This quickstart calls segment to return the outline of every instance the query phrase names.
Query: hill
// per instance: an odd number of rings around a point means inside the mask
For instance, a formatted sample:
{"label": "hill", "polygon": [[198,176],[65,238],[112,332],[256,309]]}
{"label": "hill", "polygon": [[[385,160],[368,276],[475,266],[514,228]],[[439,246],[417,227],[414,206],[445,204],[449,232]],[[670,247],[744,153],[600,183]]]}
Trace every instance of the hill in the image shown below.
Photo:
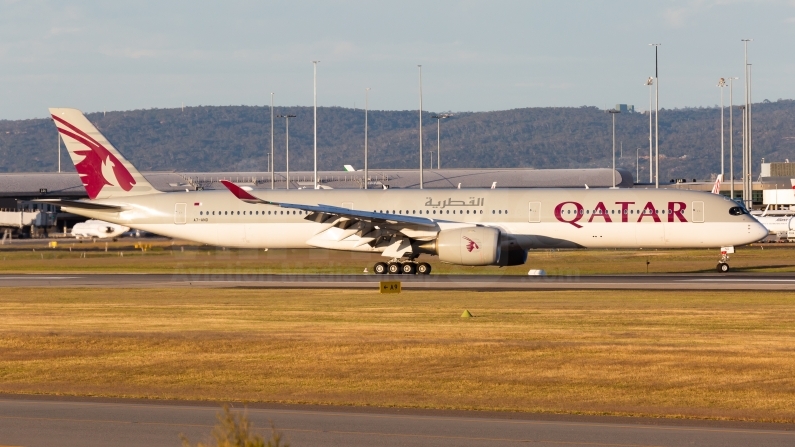
{"label": "hill", "polygon": [[[201,106],[181,109],[157,109],[87,114],[89,118],[140,170],[214,171],[267,170],[267,154],[270,149],[270,110],[266,107],[232,106],[215,107]],[[611,162],[611,116],[595,107],[574,108],[530,108],[490,112],[458,113],[442,122],[442,166],[449,168],[495,167],[567,168],[586,167],[609,167]],[[660,179],[681,178],[708,179],[720,170],[720,111],[716,107],[660,110]],[[57,170],[56,129],[48,119],[0,121],[0,172],[36,172]],[[369,111],[370,167],[375,168],[415,168],[418,164],[417,111]],[[345,163],[362,168],[364,137],[364,110],[322,106],[318,111],[318,137],[319,169],[340,170]],[[761,158],[771,161],[795,160],[795,100],[757,103],[754,107],[754,169],[757,175]],[[308,107],[277,107],[274,113],[298,115],[290,121],[291,170],[312,170],[312,109]],[[617,165],[635,171],[635,151],[638,147],[641,157],[648,157],[648,115],[637,113],[617,115],[617,141],[623,142],[624,156]],[[431,151],[436,151],[436,122],[430,112],[423,114],[425,159],[428,167]],[[277,118],[275,128],[276,168],[283,171],[285,162],[284,120]],[[741,118],[735,112],[735,171],[739,172],[741,148]],[[648,159],[641,158],[640,180],[648,180]],[[728,171],[728,112],[727,108],[726,167]],[[64,169],[74,169],[64,155]]]}

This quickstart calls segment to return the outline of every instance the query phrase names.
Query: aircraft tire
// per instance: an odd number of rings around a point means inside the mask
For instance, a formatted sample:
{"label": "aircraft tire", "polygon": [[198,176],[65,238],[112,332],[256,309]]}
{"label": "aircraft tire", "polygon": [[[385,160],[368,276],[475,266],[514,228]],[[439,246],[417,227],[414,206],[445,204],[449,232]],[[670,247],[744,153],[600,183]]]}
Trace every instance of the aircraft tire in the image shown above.
{"label": "aircraft tire", "polygon": [[386,263],[382,262],[379,262],[375,264],[373,268],[373,272],[376,274],[386,274],[388,270],[388,267]]}
{"label": "aircraft tire", "polygon": [[402,265],[399,263],[392,263],[388,264],[388,273],[391,274],[401,274],[402,272]]}
{"label": "aircraft tire", "polygon": [[719,263],[717,266],[717,268],[718,272],[722,273],[726,273],[729,272],[730,268],[728,264],[726,263]]}
{"label": "aircraft tire", "polygon": [[419,263],[417,266],[417,273],[420,274],[425,275],[429,275],[431,272],[431,265],[423,262],[424,263]]}
{"label": "aircraft tire", "polygon": [[415,263],[411,262],[406,262],[401,265],[401,267],[402,273],[411,275],[416,274],[417,268]]}

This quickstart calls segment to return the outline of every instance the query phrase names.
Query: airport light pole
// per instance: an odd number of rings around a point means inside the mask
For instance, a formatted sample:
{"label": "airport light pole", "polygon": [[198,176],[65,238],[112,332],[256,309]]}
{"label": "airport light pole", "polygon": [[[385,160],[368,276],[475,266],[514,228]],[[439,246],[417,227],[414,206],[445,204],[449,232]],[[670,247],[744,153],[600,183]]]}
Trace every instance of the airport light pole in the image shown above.
{"label": "airport light pole", "polygon": [[370,87],[365,89],[366,94],[365,105],[365,134],[364,157],[364,189],[368,189],[369,178],[368,175],[368,117],[369,99],[369,95]]}
{"label": "airport light pole", "polygon": [[724,162],[725,158],[724,151],[725,129],[724,120],[724,107],[723,96],[724,87],[726,87],[725,79],[720,77],[717,87],[719,87],[721,95],[721,125],[720,129],[721,135],[721,178],[720,176],[722,182],[724,179],[725,171]]}
{"label": "airport light pole", "polygon": [[654,78],[650,76],[647,80],[645,85],[649,86],[649,185],[653,182],[653,140],[652,117],[652,88],[651,88],[654,84]]}
{"label": "airport light pole", "polygon": [[746,105],[741,105],[737,107],[741,110],[742,134],[743,141],[742,146],[742,201],[745,206],[746,204],[746,183],[745,179],[746,167]]}
{"label": "airport light pole", "polygon": [[637,148],[636,151],[636,182],[639,177],[639,152],[640,148]]}
{"label": "airport light pole", "polygon": [[278,115],[277,117],[285,119],[286,125],[286,189],[289,189],[289,122],[290,118],[296,117],[296,115],[291,115]]}
{"label": "airport light pole", "polygon": [[420,164],[419,168],[420,170],[420,189],[423,189],[424,185],[423,170],[423,153],[422,118],[422,74],[421,65],[418,65],[419,73],[419,146],[420,158],[419,156]]}
{"label": "airport light pole", "polygon": [[269,162],[270,167],[271,183],[272,190],[275,189],[274,182],[275,184],[274,177],[274,123],[274,111],[273,102],[274,94],[275,93],[271,92],[270,119],[271,117],[271,148]]}
{"label": "airport light pole", "polygon": [[750,156],[750,112],[749,108],[750,98],[750,86],[748,57],[747,52],[748,44],[753,39],[741,39],[744,45],[744,52],[745,96],[743,118],[743,202],[746,208],[750,209],[750,187],[748,183],[748,179],[750,175],[748,167],[750,164],[749,160]]}
{"label": "airport light pole", "polygon": [[748,134],[748,204],[747,209],[751,210],[753,203],[753,168],[752,145],[753,147],[752,112],[752,64],[748,64],[748,106],[747,110]]}
{"label": "airport light pole", "polygon": [[437,170],[440,169],[440,121],[453,115],[451,114],[441,114],[439,115],[433,115],[432,118],[437,120]]}
{"label": "airport light pole", "polygon": [[620,110],[611,109],[607,111],[612,115],[612,177],[612,189],[616,189],[616,179],[615,172],[616,162],[615,127],[615,118],[618,113],[620,113]]}
{"label": "airport light pole", "polygon": [[313,81],[314,93],[314,157],[314,189],[318,189],[317,162],[317,64],[321,61],[313,61],[314,83]]}
{"label": "airport light pole", "polygon": [[655,188],[659,188],[659,87],[658,64],[658,47],[662,45],[658,43],[648,44],[655,47],[655,52],[655,125]]}
{"label": "airport light pole", "polygon": [[738,77],[729,77],[730,99],[730,104],[729,108],[730,112],[730,119],[729,117],[730,125],[729,146],[730,158],[729,162],[730,166],[730,191],[731,199],[735,201],[734,184],[733,154],[733,80],[738,79]]}

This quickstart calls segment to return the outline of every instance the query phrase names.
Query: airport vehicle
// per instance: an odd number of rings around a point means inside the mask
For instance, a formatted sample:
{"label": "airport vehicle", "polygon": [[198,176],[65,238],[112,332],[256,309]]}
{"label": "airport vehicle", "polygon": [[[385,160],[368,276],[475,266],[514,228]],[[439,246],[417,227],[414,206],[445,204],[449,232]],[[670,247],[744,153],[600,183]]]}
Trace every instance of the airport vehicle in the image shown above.
{"label": "airport vehicle", "polygon": [[91,200],[50,200],[69,212],[159,234],[220,246],[259,248],[318,248],[379,253],[389,260],[375,264],[374,273],[430,274],[431,265],[416,260],[422,255],[436,255],[441,262],[474,266],[524,264],[529,248],[722,248],[718,271],[728,271],[728,248],[761,240],[768,231],[736,203],[727,198],[703,192],[672,190],[620,189],[512,189],[385,190],[301,190],[249,191],[225,180],[227,190],[160,193],[133,167],[77,109],[57,108],[49,109]]}
{"label": "airport vehicle", "polygon": [[98,239],[109,238],[115,238],[130,230],[130,228],[125,226],[99,220],[91,219],[84,222],[78,223],[74,225],[71,231],[72,236],[78,239],[85,238],[94,238]]}

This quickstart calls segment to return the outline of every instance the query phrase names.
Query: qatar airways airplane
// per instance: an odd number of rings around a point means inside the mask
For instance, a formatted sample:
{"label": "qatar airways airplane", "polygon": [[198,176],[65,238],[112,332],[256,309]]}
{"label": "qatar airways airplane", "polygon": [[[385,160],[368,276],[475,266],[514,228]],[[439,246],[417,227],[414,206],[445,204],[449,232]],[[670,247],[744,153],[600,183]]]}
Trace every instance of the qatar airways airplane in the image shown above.
{"label": "qatar airways airplane", "polygon": [[732,200],[709,193],[663,189],[483,189],[413,190],[284,190],[251,191],[224,180],[227,190],[162,193],[154,188],[77,109],[55,108],[49,110],[91,200],[51,200],[68,212],[166,236],[220,246],[248,248],[313,248],[378,253],[387,259],[374,265],[375,274],[430,274],[431,264],[416,261],[422,255],[437,256],[440,262],[473,266],[503,266],[524,264],[529,249],[560,248],[721,248],[718,271],[728,272],[728,253],[733,253],[733,247],[758,241],[767,235],[767,230]]}

